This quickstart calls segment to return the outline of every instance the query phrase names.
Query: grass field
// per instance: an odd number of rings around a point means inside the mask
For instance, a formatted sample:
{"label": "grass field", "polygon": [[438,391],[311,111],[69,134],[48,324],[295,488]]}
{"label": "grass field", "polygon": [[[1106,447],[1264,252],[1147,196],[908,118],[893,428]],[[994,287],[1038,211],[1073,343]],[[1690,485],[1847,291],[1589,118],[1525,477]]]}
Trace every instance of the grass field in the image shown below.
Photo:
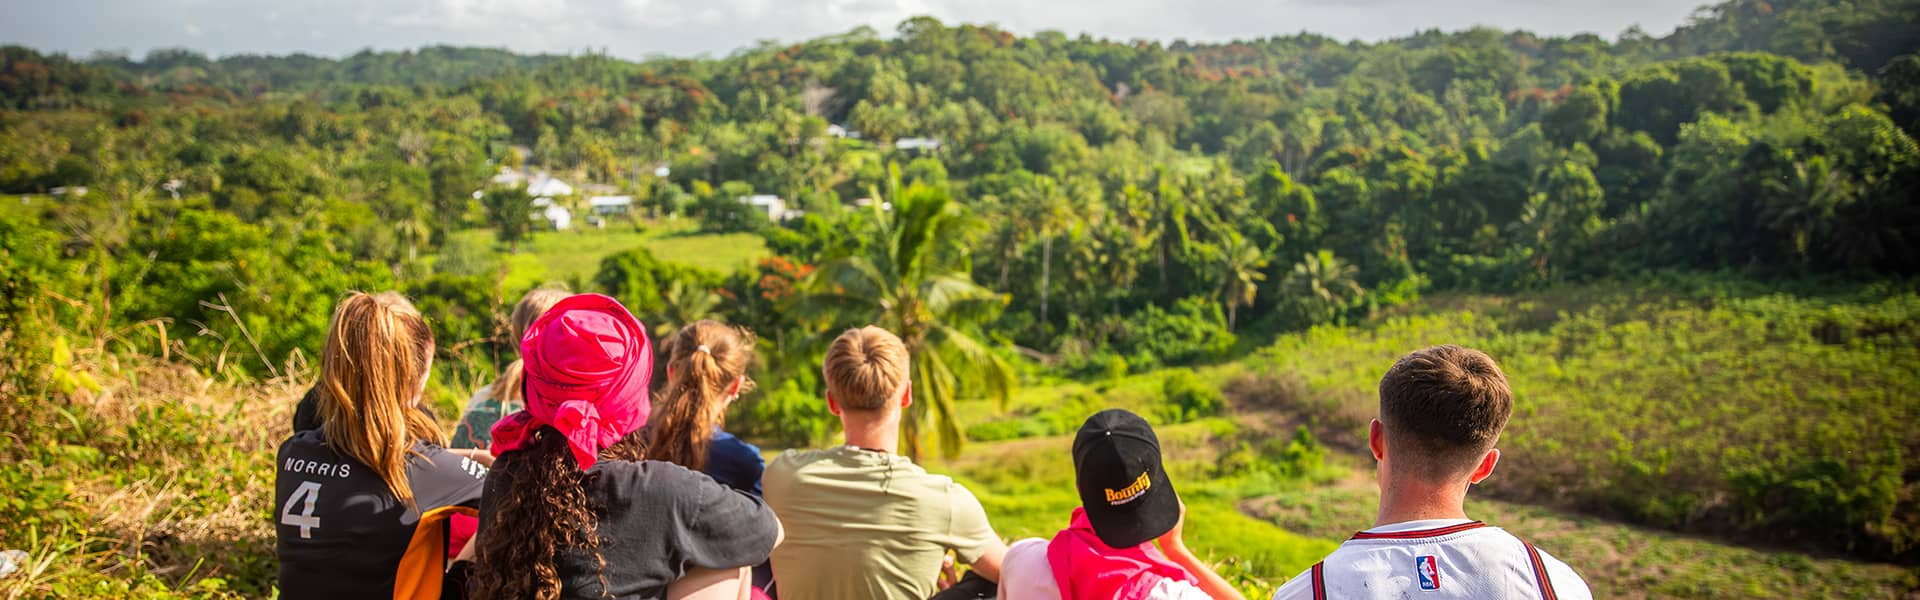
{"label": "grass field", "polygon": [[[580,228],[568,231],[538,231],[515,253],[500,253],[508,270],[505,288],[510,290],[527,289],[540,284],[557,283],[570,285],[591,281],[603,259],[611,254],[636,247],[645,247],[661,260],[680,263],[723,274],[750,267],[758,260],[770,255],[761,237],[748,233],[702,234],[692,219],[642,223],[638,228],[624,222],[611,223],[606,229]],[[471,229],[453,235],[491,243],[495,233],[486,229]]]}

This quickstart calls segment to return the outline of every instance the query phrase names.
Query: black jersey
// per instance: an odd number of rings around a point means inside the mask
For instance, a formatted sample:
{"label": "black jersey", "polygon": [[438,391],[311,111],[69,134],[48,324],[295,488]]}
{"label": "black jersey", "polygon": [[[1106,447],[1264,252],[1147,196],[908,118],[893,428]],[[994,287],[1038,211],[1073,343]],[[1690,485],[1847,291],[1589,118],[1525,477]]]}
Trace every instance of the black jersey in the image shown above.
{"label": "black jersey", "polygon": [[407,463],[407,472],[418,510],[399,502],[373,470],[327,446],[319,430],[297,432],[280,446],[276,462],[274,519],[276,523],[280,597],[291,600],[310,598],[371,598],[392,596],[396,569],[414,531],[421,510],[458,505],[478,508],[487,468],[437,446],[417,443]]}

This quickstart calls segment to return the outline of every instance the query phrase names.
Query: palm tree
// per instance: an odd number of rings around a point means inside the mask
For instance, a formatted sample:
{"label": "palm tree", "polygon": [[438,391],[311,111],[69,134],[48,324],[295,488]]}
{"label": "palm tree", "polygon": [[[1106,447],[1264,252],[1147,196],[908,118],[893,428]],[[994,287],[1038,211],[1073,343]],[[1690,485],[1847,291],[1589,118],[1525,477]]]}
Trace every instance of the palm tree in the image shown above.
{"label": "palm tree", "polygon": [[675,280],[662,294],[663,307],[658,316],[659,321],[654,332],[656,338],[664,339],[688,324],[710,318],[723,300],[715,292],[697,284],[690,284],[683,280]]}
{"label": "palm tree", "polygon": [[917,183],[894,195],[891,211],[884,211],[874,202],[869,236],[876,241],[867,253],[826,262],[807,280],[798,305],[802,311],[824,317],[836,325],[873,324],[898,334],[910,351],[913,402],[902,421],[902,438],[907,456],[918,458],[922,452],[921,427],[932,426],[943,455],[956,455],[965,441],[954,407],[962,386],[983,391],[1003,408],[1015,385],[1012,368],[983,343],[967,333],[966,328],[989,322],[1007,302],[1007,297],[974,283],[967,271],[966,242],[977,225],[943,189]]}
{"label": "palm tree", "polygon": [[1832,169],[1824,156],[1816,156],[1807,161],[1794,164],[1792,174],[1783,180],[1770,179],[1765,183],[1771,196],[1762,208],[1761,221],[1766,227],[1784,234],[1791,239],[1798,259],[1804,261],[1810,259],[1809,250],[1814,244],[1829,238],[1839,210],[1854,200],[1853,184],[1844,172]]}
{"label": "palm tree", "polygon": [[420,210],[410,210],[395,223],[396,233],[407,242],[407,260],[409,264],[414,263],[417,259],[417,248],[431,237],[432,231]]}
{"label": "palm tree", "polygon": [[1054,240],[1069,221],[1068,205],[1059,185],[1052,177],[1042,175],[1034,178],[1032,187],[1026,190],[1020,210],[1023,216],[1020,220],[1033,229],[1032,233],[1041,239],[1042,249],[1042,275],[1040,283],[1039,321],[1043,332],[1048,328],[1048,320]]}
{"label": "palm tree", "polygon": [[1331,320],[1338,312],[1366,293],[1355,280],[1356,268],[1340,261],[1329,250],[1321,250],[1317,253],[1305,255],[1302,261],[1294,266],[1282,283],[1282,289],[1307,324],[1314,324]]}
{"label": "palm tree", "polygon": [[1237,309],[1242,306],[1252,306],[1257,296],[1259,283],[1267,279],[1264,270],[1270,262],[1271,251],[1252,244],[1237,232],[1229,231],[1221,247],[1222,259],[1219,265],[1222,279],[1217,295],[1222,295],[1228,312],[1229,332],[1234,331],[1237,320]]}

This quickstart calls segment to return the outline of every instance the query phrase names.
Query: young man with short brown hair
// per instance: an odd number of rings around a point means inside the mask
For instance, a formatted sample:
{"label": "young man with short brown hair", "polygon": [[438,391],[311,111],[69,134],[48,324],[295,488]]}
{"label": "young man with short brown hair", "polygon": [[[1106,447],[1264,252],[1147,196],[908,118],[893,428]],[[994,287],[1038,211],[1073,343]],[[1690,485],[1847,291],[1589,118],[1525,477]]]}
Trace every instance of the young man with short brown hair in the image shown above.
{"label": "young man with short brown hair", "polygon": [[1402,356],[1379,383],[1380,416],[1370,424],[1369,445],[1376,460],[1381,499],[1375,527],[1358,533],[1329,556],[1276,591],[1274,600],[1312,600],[1359,598],[1524,598],[1584,600],[1592,597],[1587,585],[1570,567],[1503,530],[1466,518],[1464,503],[1469,487],[1490,477],[1501,455],[1495,444],[1511,416],[1513,397],[1505,376],[1491,357],[1477,350],[1443,344]]}
{"label": "young man with short brown hair", "polygon": [[963,487],[944,476],[932,475],[897,452],[902,411],[911,404],[910,358],[903,342],[891,332],[872,326],[844,332],[829,348],[823,370],[829,408],[843,422],[846,444],[834,448],[785,452],[768,465],[763,481],[765,499],[786,526],[787,539],[772,556],[777,593],[784,600],[858,600],[921,599],[932,595],[948,550],[986,579],[997,582],[1005,545],[991,527],[979,501]]}

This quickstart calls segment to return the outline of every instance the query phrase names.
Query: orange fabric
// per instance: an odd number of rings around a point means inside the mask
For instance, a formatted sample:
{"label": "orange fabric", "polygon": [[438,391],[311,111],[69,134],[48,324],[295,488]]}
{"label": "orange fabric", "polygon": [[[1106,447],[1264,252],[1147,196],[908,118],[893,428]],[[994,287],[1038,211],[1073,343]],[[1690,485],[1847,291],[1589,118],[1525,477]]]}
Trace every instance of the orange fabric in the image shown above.
{"label": "orange fabric", "polygon": [[477,517],[477,510],[469,507],[449,506],[431,510],[421,516],[406,551],[397,567],[393,600],[438,600],[441,596],[441,589],[448,558],[448,521],[457,515],[473,518]]}

